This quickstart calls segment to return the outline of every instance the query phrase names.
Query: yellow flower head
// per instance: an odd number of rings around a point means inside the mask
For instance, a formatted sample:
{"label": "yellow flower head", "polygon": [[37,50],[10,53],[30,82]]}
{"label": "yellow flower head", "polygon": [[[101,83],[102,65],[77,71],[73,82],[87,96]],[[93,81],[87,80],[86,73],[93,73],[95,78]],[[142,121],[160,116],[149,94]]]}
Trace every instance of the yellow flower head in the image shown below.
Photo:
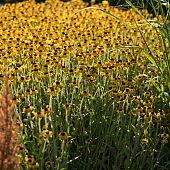
{"label": "yellow flower head", "polygon": [[53,86],[57,88],[58,87],[63,87],[63,85],[60,81],[55,81],[57,82],[53,83]]}
{"label": "yellow flower head", "polygon": [[148,143],[148,139],[144,138],[146,139],[141,139],[141,143],[142,145],[145,144],[147,145]]}
{"label": "yellow flower head", "polygon": [[35,169],[39,168],[39,163],[35,161],[33,163],[28,165],[30,169]]}
{"label": "yellow flower head", "polygon": [[67,110],[70,110],[71,108],[72,107],[68,104],[64,104],[66,105],[63,105],[63,108]]}
{"label": "yellow flower head", "polygon": [[74,86],[78,86],[78,85],[74,80],[71,84],[71,86],[76,87]]}
{"label": "yellow flower head", "polygon": [[85,143],[90,144],[92,141],[89,139],[88,138],[85,142]]}
{"label": "yellow flower head", "polygon": [[45,116],[43,111],[39,112],[41,111],[37,112],[32,113],[34,114],[34,118],[41,118]]}
{"label": "yellow flower head", "polygon": [[46,163],[45,161],[45,165],[48,167],[46,168],[50,168],[50,166],[53,162],[47,161]]}
{"label": "yellow flower head", "polygon": [[165,134],[161,134],[161,138],[165,139],[166,137],[166,139],[169,138],[169,134],[163,133]]}
{"label": "yellow flower head", "polygon": [[29,105],[26,105],[23,110],[23,113],[25,113],[29,112],[34,109],[34,107]]}
{"label": "yellow flower head", "polygon": [[102,5],[105,6],[109,6],[109,2],[105,0],[106,1],[102,1]]}
{"label": "yellow flower head", "polygon": [[23,147],[19,146],[17,149],[17,153],[20,154],[27,152],[26,151]]}
{"label": "yellow flower head", "polygon": [[32,155],[28,156],[28,154],[25,158],[26,165],[27,164],[31,164],[29,165],[33,164],[34,160],[34,156]]}
{"label": "yellow flower head", "polygon": [[83,91],[79,93],[81,93],[81,95],[86,96],[90,95],[89,94],[87,91]]}
{"label": "yellow flower head", "polygon": [[71,136],[68,136],[66,132],[60,132],[59,134],[59,138],[62,142],[64,139],[64,141],[69,139]]}
{"label": "yellow flower head", "polygon": [[42,136],[48,138],[48,137],[52,138],[52,133],[53,135],[52,131],[47,130],[43,130],[45,131],[42,131]]}

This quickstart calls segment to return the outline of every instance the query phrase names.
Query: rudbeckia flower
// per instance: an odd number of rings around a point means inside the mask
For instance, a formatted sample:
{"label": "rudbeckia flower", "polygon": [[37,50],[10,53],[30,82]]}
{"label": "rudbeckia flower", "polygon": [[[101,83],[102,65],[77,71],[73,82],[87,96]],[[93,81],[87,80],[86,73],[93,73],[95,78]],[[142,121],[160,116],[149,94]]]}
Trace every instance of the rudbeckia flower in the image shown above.
{"label": "rudbeckia flower", "polygon": [[86,96],[90,95],[89,94],[87,91],[83,91],[79,93],[81,93],[81,95]]}
{"label": "rudbeckia flower", "polygon": [[45,116],[44,113],[45,112],[40,111],[42,112],[38,111],[40,112],[34,112],[33,115],[34,113],[34,118],[41,118]]}
{"label": "rudbeckia flower", "polygon": [[26,165],[27,164],[33,164],[34,160],[34,156],[32,155],[28,156],[28,154],[25,158]]}
{"label": "rudbeckia flower", "polygon": [[56,89],[55,91],[54,87],[51,87],[47,89],[47,95],[46,93],[47,96],[51,95],[56,96]]}
{"label": "rudbeckia flower", "polygon": [[27,95],[31,95],[32,94],[32,90],[30,89],[26,89],[25,94]]}
{"label": "rudbeckia flower", "polygon": [[161,134],[161,138],[165,139],[169,138],[169,134],[163,133],[165,134]]}
{"label": "rudbeckia flower", "polygon": [[23,110],[24,113],[29,112],[34,109],[34,107],[29,105],[26,105]]}
{"label": "rudbeckia flower", "polygon": [[59,138],[62,142],[64,139],[64,141],[69,139],[71,136],[68,136],[66,132],[60,132],[59,134]]}
{"label": "rudbeckia flower", "polygon": [[27,152],[26,151],[23,147],[19,146],[17,149],[17,153],[20,154]]}
{"label": "rudbeckia flower", "polygon": [[147,145],[148,143],[148,139],[144,138],[146,139],[141,139],[141,143],[142,145],[145,144]]}
{"label": "rudbeckia flower", "polygon": [[92,141],[89,139],[88,138],[85,142],[85,143],[90,144]]}
{"label": "rudbeckia flower", "polygon": [[63,87],[63,85],[60,81],[55,81],[57,82],[53,83],[53,86],[57,88],[58,87]]}
{"label": "rudbeckia flower", "polygon": [[72,107],[68,104],[64,104],[66,105],[63,105],[63,108],[67,110],[70,110],[71,108]]}
{"label": "rudbeckia flower", "polygon": [[15,104],[19,103],[19,101],[15,96],[10,102],[10,104],[15,103]]}
{"label": "rudbeckia flower", "polygon": [[73,86],[73,87],[78,86],[78,85],[75,81],[70,84]]}
{"label": "rudbeckia flower", "polygon": [[50,168],[50,166],[53,162],[47,161],[46,163],[45,161],[45,165],[48,167],[46,168]]}
{"label": "rudbeckia flower", "polygon": [[16,97],[19,98],[25,98],[24,94],[20,92],[21,93],[16,94]]}
{"label": "rudbeckia flower", "polygon": [[45,131],[42,131],[42,136],[48,138],[48,137],[52,138],[52,133],[53,135],[52,131],[47,130],[43,130]]}
{"label": "rudbeckia flower", "polygon": [[33,163],[28,165],[30,167],[28,168],[35,169],[39,168],[39,163],[35,161]]}

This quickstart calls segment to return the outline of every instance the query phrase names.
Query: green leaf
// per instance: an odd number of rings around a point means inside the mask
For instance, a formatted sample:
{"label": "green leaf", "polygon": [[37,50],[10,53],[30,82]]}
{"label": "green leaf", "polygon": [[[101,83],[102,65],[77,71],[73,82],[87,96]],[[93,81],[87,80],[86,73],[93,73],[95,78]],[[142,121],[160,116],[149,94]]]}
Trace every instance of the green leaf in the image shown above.
{"label": "green leaf", "polygon": [[125,170],[128,170],[130,168],[131,162],[129,159],[126,159],[124,163],[124,166]]}
{"label": "green leaf", "polygon": [[144,130],[145,138],[148,139],[149,139],[149,135],[147,129]]}

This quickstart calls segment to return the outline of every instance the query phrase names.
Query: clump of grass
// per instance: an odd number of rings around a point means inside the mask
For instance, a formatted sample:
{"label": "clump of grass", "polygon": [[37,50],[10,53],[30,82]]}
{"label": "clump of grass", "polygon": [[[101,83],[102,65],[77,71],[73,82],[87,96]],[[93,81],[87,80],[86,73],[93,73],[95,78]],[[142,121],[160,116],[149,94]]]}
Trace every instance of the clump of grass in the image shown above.
{"label": "clump of grass", "polygon": [[10,103],[11,98],[12,100],[12,94],[11,96],[10,91],[8,85],[8,81],[6,77],[5,84],[5,86],[3,90],[3,94],[1,98],[0,118],[1,119],[0,128],[0,169],[3,170],[20,169],[19,166],[19,159],[16,155],[17,149],[18,144],[19,146],[19,141],[18,130],[16,126],[16,118],[17,117],[13,116],[14,102],[11,106]]}

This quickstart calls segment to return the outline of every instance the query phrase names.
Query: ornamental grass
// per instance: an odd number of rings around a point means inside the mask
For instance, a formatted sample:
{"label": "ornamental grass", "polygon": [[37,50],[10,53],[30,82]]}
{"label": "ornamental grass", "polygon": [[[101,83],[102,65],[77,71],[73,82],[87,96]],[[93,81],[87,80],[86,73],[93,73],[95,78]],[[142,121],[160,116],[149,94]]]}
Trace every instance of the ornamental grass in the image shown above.
{"label": "ornamental grass", "polygon": [[5,80],[5,86],[3,90],[3,95],[1,96],[0,115],[1,122],[0,123],[0,165],[0,169],[3,170],[9,170],[13,169],[16,170],[20,169],[19,164],[19,157],[16,155],[18,146],[19,146],[19,142],[18,129],[19,129],[16,123],[16,117],[17,116],[13,115],[14,106],[14,102],[11,106],[10,103],[10,99],[11,101],[12,97],[9,90],[7,77]]}
{"label": "ornamental grass", "polygon": [[169,15],[165,15],[161,9],[162,4],[159,0],[158,9],[153,6],[155,14],[151,14],[145,9],[136,7],[127,0],[127,8],[109,6],[107,0],[100,4],[96,4],[92,0],[90,8],[88,3],[78,0],[67,2],[56,0],[47,0],[43,3],[37,3],[32,0],[11,4],[6,4],[0,8],[0,88],[3,89],[5,81],[5,72],[8,78],[8,84],[13,97],[8,101],[14,109],[15,116],[10,117],[13,126],[16,122],[19,129],[20,144],[17,143],[17,155],[20,160],[20,169],[26,170],[35,169],[45,170],[78,169],[87,170],[96,169],[131,170],[154,169],[170,169],[169,129],[170,123],[170,98],[169,94],[170,88],[170,64],[169,49],[170,43],[168,21],[169,23]]}

